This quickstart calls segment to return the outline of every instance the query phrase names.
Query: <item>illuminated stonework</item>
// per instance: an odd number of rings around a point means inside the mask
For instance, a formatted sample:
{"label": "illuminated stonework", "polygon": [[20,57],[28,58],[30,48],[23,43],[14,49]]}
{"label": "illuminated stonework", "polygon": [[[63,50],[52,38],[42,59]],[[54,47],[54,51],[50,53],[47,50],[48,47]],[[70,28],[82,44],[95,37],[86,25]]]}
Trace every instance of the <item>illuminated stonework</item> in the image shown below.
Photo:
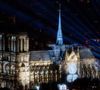
{"label": "illuminated stonework", "polygon": [[[81,47],[81,48],[77,46],[77,47],[75,50],[74,47],[66,45],[50,45],[53,47],[52,50],[33,51],[29,51],[29,41],[26,41],[30,39],[27,37],[29,36],[21,34],[23,35],[13,35],[13,37],[9,35],[6,37],[11,37],[11,39],[8,38],[11,43],[8,43],[12,45],[11,49],[9,44],[8,47],[10,48],[5,48],[4,45],[5,45],[4,43],[0,44],[3,50],[4,49],[11,50],[8,52],[5,50],[4,52],[0,51],[0,68],[1,76],[2,76],[0,80],[1,84],[0,85],[2,87],[8,87],[13,89],[11,90],[15,90],[14,89],[16,85],[16,88],[20,88],[22,84],[23,88],[31,88],[35,86],[33,85],[38,85],[42,83],[54,82],[61,81],[61,78],[66,78],[63,80],[66,80],[68,82],[73,82],[75,79],[80,78],[88,77],[95,78],[100,78],[100,74],[98,71],[97,66],[96,68],[97,63],[95,62],[96,60],[91,51],[91,50],[85,47]],[[16,45],[14,40],[16,40],[17,44]],[[64,73],[67,76],[63,77]],[[4,40],[3,38],[2,40]]]}
{"label": "illuminated stonework", "polygon": [[[80,78],[88,77],[95,78],[100,78],[100,74],[96,66],[97,65],[95,62],[96,60],[91,51],[91,50],[83,46],[67,45],[63,44],[63,38],[61,26],[61,13],[59,9],[59,19],[57,36],[56,40],[56,44],[50,44],[51,50],[32,51],[29,51],[29,39],[28,35],[24,33],[16,34],[7,34],[9,35],[4,34],[0,34],[0,87],[7,87],[11,89],[12,90],[24,90],[33,89],[33,87],[38,88],[40,87],[38,87],[41,83],[56,82],[61,82],[63,78],[65,81],[63,82],[73,82],[75,79]],[[66,90],[66,86],[64,85],[60,85],[59,88],[65,88]]]}
{"label": "illuminated stonework", "polygon": [[17,59],[21,61],[17,62],[19,63],[18,68],[19,66],[19,82],[20,80],[23,86],[24,84],[24,86],[29,84],[29,73],[30,69],[29,68],[29,54],[27,53],[22,54],[24,53],[19,53],[21,54],[17,57],[20,57]]}
{"label": "illuminated stonework", "polygon": [[70,53],[69,54],[67,50],[65,54],[65,59],[64,60],[61,64],[62,68],[64,71],[66,75],[66,79],[68,82],[72,82],[78,78],[84,78],[85,77],[90,78],[88,77],[94,78],[98,78],[99,77],[99,73],[97,72],[99,72],[96,68],[95,61],[96,63],[96,59],[93,55],[90,49],[89,49],[85,47],[80,48],[82,49],[73,50],[73,47]]}
{"label": "illuminated stonework", "polygon": [[39,61],[31,61],[30,64],[31,65],[30,70],[30,75],[31,85],[34,83],[38,84],[43,83],[49,83],[47,82],[51,81],[54,82],[52,81],[56,81],[60,80],[60,74],[62,74],[58,72],[60,71],[56,69],[53,69],[57,66],[53,66],[53,62],[50,60],[45,61],[41,60]]}
{"label": "illuminated stonework", "polygon": [[78,78],[78,74],[79,68],[78,69],[79,61],[78,53],[76,53],[72,50],[70,54],[69,55],[67,51],[66,51],[64,64],[64,68],[63,66],[65,72],[66,72],[67,75],[66,78],[68,82],[71,82]]}

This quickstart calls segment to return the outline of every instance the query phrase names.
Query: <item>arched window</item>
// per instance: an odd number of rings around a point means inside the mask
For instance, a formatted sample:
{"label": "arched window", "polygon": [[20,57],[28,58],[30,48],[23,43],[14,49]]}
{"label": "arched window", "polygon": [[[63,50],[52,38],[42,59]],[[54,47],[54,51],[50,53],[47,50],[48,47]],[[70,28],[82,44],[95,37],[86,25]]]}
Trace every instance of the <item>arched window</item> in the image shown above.
{"label": "arched window", "polygon": [[2,89],[3,88],[6,87],[6,81],[2,81],[1,84]]}
{"label": "arched window", "polygon": [[2,35],[0,35],[0,50],[2,50]]}
{"label": "arched window", "polygon": [[0,74],[2,71],[2,63],[0,61]]}
{"label": "arched window", "polygon": [[21,49],[21,39],[18,39],[18,50],[20,53]]}
{"label": "arched window", "polygon": [[9,68],[10,70],[9,63],[8,63],[6,64],[5,65],[5,73],[8,74],[9,74]]}
{"label": "arched window", "polygon": [[11,74],[15,74],[15,65],[11,65]]}
{"label": "arched window", "polygon": [[25,40],[23,38],[22,41],[22,47],[23,53],[25,51],[24,47],[25,43],[24,45]]}

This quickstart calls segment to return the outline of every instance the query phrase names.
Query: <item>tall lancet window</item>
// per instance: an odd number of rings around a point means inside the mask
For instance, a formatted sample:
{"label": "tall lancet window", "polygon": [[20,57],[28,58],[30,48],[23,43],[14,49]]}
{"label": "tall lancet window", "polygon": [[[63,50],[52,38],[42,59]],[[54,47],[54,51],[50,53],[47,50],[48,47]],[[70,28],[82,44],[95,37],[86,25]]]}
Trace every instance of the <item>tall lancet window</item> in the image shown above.
{"label": "tall lancet window", "polygon": [[2,35],[0,35],[0,50],[2,50]]}
{"label": "tall lancet window", "polygon": [[16,38],[17,37],[13,36],[11,38],[11,51],[15,52],[16,50],[16,46],[15,41],[16,43]]}
{"label": "tall lancet window", "polygon": [[13,49],[15,53],[16,51],[16,38],[15,35],[13,39],[14,39],[13,47],[14,45]]}

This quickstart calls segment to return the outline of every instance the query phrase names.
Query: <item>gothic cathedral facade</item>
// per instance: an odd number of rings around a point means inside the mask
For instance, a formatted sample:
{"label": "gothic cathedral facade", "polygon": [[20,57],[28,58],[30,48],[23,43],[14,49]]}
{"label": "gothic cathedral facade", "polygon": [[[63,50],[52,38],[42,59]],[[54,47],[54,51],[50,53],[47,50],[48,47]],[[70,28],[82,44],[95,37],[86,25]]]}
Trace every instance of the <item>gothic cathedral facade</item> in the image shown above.
{"label": "gothic cathedral facade", "polygon": [[61,26],[61,10],[59,10],[58,26],[58,30],[57,35],[56,44],[51,44],[48,46],[52,48],[51,50],[33,51],[29,51],[29,39],[28,35],[24,33],[16,34],[5,34],[1,33],[0,36],[0,87],[7,87],[11,89],[12,90],[19,90],[19,88],[24,88],[20,90],[26,90],[33,87],[34,85],[38,85],[42,83],[55,82],[60,82],[63,76],[64,75],[65,75],[64,80],[67,82],[73,82],[75,79],[83,77],[99,77],[99,75],[94,66],[95,58],[92,53],[90,49],[87,48],[82,46],[70,45],[65,45],[63,42],[63,38]]}

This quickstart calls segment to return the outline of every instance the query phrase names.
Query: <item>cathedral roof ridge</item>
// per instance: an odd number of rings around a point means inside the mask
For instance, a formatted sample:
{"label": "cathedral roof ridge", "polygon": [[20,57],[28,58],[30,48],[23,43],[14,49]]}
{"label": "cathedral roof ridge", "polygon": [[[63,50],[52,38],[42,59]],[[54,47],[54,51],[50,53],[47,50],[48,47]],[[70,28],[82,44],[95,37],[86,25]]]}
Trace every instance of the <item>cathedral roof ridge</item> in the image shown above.
{"label": "cathedral roof ridge", "polygon": [[37,50],[39,51],[35,50],[30,52],[43,52],[54,51],[52,50]]}

